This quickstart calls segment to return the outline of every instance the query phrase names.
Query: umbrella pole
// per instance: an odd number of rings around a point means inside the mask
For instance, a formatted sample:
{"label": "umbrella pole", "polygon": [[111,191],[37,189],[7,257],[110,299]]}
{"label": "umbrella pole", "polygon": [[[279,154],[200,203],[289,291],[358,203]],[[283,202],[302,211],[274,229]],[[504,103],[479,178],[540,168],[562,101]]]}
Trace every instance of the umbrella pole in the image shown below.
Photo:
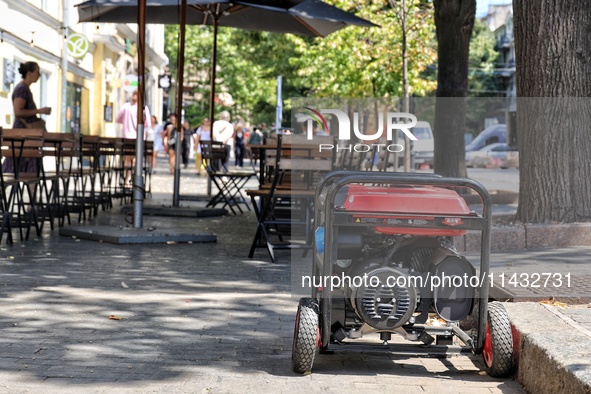
{"label": "umbrella pole", "polygon": [[183,131],[182,126],[182,116],[183,84],[185,53],[186,10],[187,0],[183,0],[182,3],[180,23],[180,36],[177,77],[178,81],[177,100],[177,120],[176,131],[175,158],[173,204],[174,207],[179,207],[180,195],[180,164],[182,152],[182,144],[181,140]]}
{"label": "umbrella pole", "polygon": [[[210,100],[209,117],[212,127],[212,133],[213,131],[213,124],[215,120],[214,116],[215,94],[216,65],[217,63],[217,44],[218,22],[218,18],[217,14],[213,14],[213,41],[211,71],[211,77]],[[212,183],[210,178],[208,176],[207,183],[207,195],[211,197],[212,191]],[[213,140],[213,134],[212,137]]]}
{"label": "umbrella pole", "polygon": [[216,68],[217,60],[217,44],[218,22],[218,16],[213,14],[213,47],[212,51],[211,74],[210,104],[209,118],[212,126],[215,120],[214,115],[215,93]]}
{"label": "umbrella pole", "polygon": [[145,86],[144,73],[145,75],[145,38],[146,16],[146,0],[139,0],[138,5],[138,82],[137,125],[136,149],[135,162],[135,177],[133,187],[134,213],[134,228],[139,229],[143,227],[143,210],[144,190],[143,167],[144,145],[144,108]]}

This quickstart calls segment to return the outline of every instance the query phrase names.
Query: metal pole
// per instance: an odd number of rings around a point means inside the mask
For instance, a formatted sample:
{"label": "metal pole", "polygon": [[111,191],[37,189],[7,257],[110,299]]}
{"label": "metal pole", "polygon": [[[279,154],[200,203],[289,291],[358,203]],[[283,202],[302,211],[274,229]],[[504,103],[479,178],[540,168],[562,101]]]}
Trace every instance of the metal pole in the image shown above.
{"label": "metal pole", "polygon": [[[213,140],[213,125],[215,120],[214,116],[215,98],[215,83],[216,75],[217,53],[217,45],[218,23],[218,12],[212,12],[213,24],[213,46],[212,53],[211,72],[210,95],[210,100],[209,117],[211,126],[212,138]],[[211,197],[212,191],[212,181],[208,176],[207,181],[207,195]]]}
{"label": "metal pole", "polygon": [[183,81],[184,63],[185,59],[184,55],[185,43],[186,17],[187,0],[183,0],[182,3],[180,23],[180,37],[177,76],[178,83],[177,98],[177,119],[176,132],[175,155],[174,187],[173,194],[173,207],[179,207],[180,193],[180,155],[182,154],[181,143],[182,131],[182,109]]}
{"label": "metal pole", "polygon": [[[409,90],[408,67],[407,33],[407,17],[406,0],[401,0],[401,17],[402,39],[402,49],[403,71],[403,113],[409,113],[410,109],[409,100]],[[411,159],[412,155],[412,142],[406,134],[404,134],[404,144],[405,148],[404,153],[404,171],[407,172],[414,170],[414,164]]]}
{"label": "metal pole", "polygon": [[138,0],[138,85],[137,120],[136,154],[135,159],[135,172],[133,188],[134,212],[134,228],[139,229],[143,227],[143,214],[144,186],[143,169],[144,143],[144,109],[145,87],[145,40],[146,18],[146,0]]}
{"label": "metal pole", "polygon": [[[277,93],[276,116],[276,128],[278,133],[281,130],[282,126],[281,124],[282,122],[283,102],[282,101],[282,76],[280,75],[277,79]],[[326,131],[329,132],[329,130]]]}
{"label": "metal pole", "polygon": [[63,133],[67,132],[67,82],[68,60],[67,46],[67,42],[69,33],[69,20],[70,4],[70,0],[64,0],[64,18],[63,27],[64,41],[62,57],[61,61],[62,81],[62,94],[61,117],[61,130]]}
{"label": "metal pole", "polygon": [[215,120],[214,116],[215,96],[215,83],[216,75],[217,53],[217,45],[218,23],[218,18],[217,14],[212,14],[213,22],[213,44],[212,55],[211,70],[210,105],[209,116],[212,127]]}

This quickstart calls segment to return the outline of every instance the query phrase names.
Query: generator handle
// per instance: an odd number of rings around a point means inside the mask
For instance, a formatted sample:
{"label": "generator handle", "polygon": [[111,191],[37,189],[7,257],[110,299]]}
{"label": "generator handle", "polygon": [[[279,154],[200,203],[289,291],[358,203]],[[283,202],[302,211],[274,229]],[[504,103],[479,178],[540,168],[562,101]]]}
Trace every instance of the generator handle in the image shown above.
{"label": "generator handle", "polygon": [[[489,292],[489,275],[492,217],[492,204],[490,196],[484,186],[475,180],[464,178],[448,178],[433,174],[356,172],[348,171],[335,171],[330,173],[318,184],[315,192],[317,205],[315,211],[315,220],[316,226],[320,226],[322,212],[325,224],[334,222],[334,204],[337,192],[344,186],[355,183],[368,184],[412,185],[469,188],[478,194],[482,203],[481,247],[480,262],[480,274],[483,279],[481,284],[479,296],[481,300],[478,311],[478,329],[477,342],[474,349],[475,353],[480,353],[484,345],[487,319],[487,308]],[[332,275],[333,246],[333,226],[325,225],[324,236],[324,242],[325,246],[321,264],[324,275]],[[328,295],[323,298],[321,313],[322,324],[321,331],[323,348],[327,347],[330,340],[330,327],[332,304],[331,297]],[[320,198],[322,193],[326,193],[325,199]]]}

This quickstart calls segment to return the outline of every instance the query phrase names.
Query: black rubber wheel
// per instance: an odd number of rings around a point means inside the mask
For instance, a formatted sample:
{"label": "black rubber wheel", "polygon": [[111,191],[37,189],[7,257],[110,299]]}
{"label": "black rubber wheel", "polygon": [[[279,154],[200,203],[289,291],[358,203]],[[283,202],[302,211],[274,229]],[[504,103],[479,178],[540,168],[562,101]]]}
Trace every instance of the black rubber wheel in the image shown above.
{"label": "black rubber wheel", "polygon": [[514,364],[513,359],[513,339],[511,327],[507,313],[503,305],[498,302],[489,302],[488,307],[486,334],[482,353],[488,374],[493,377],[506,377],[510,375],[513,369]]}
{"label": "black rubber wheel", "polygon": [[292,368],[295,372],[300,373],[311,372],[319,340],[319,309],[318,302],[312,298],[300,298],[295,325],[292,352]]}

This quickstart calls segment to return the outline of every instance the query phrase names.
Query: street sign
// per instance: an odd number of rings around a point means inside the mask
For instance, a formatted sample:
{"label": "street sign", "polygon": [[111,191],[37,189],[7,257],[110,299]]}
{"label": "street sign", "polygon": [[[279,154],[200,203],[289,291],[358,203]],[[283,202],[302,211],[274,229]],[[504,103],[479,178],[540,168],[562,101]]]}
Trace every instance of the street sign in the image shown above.
{"label": "street sign", "polygon": [[83,58],[88,52],[90,48],[90,43],[88,39],[84,35],[77,33],[73,33],[68,36],[67,43],[67,54],[75,58]]}
{"label": "street sign", "polygon": [[170,75],[160,75],[158,79],[158,87],[166,90],[170,88],[171,84],[171,79]]}
{"label": "street sign", "polygon": [[138,89],[138,79],[137,75],[126,75],[123,84],[123,89],[127,92],[132,92]]}
{"label": "street sign", "polygon": [[113,104],[110,102],[104,105],[104,120],[107,122],[113,122]]}

